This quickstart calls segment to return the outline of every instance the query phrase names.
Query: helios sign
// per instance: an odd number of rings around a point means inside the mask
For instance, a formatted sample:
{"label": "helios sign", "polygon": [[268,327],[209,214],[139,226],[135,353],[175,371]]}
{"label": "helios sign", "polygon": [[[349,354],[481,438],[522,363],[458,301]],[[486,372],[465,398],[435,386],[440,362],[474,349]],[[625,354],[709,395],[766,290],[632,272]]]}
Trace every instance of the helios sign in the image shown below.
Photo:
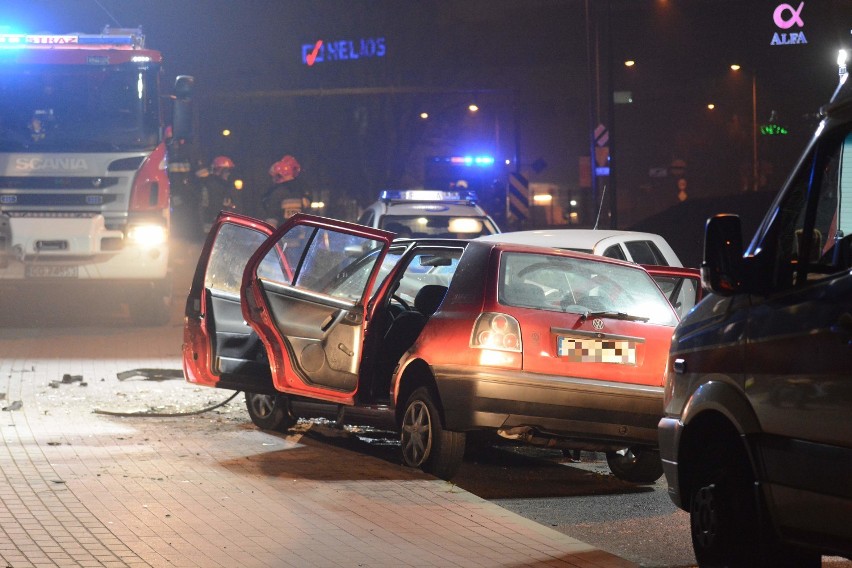
{"label": "helios sign", "polygon": [[805,4],[804,2],[800,2],[797,7],[787,3],[778,4],[775,8],[773,14],[773,20],[775,25],[780,31],[776,31],[773,36],[770,45],[788,45],[807,44],[807,40],[803,31],[804,23],[802,15]]}
{"label": "helios sign", "polygon": [[311,44],[302,44],[301,49],[301,62],[309,67],[322,62],[355,60],[369,58],[380,58],[385,56],[386,52],[385,37],[377,38],[363,38],[351,40],[346,39],[333,41],[319,40]]}

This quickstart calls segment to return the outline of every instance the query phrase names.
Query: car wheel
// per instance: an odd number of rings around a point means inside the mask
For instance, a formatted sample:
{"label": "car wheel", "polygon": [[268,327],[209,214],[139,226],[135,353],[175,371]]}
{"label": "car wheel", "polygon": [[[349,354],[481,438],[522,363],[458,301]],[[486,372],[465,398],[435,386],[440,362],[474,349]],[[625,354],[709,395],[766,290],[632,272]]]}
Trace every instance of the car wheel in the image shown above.
{"label": "car wheel", "polygon": [[658,450],[640,446],[634,446],[623,450],[606,453],[607,463],[612,473],[617,477],[622,480],[634,483],[653,483],[662,476],[663,472],[661,459]]}
{"label": "car wheel", "polygon": [[700,566],[817,568],[822,565],[820,554],[784,545],[778,541],[755,483],[755,478],[744,450],[735,443],[713,445],[704,452],[705,458],[698,465],[699,476],[690,500],[690,522],[694,552]]}
{"label": "car wheel", "polygon": [[245,392],[246,407],[253,424],[262,429],[282,432],[286,432],[296,421],[290,412],[287,397],[279,394],[273,395]]}
{"label": "car wheel", "polygon": [[401,427],[401,449],[404,463],[411,467],[417,467],[442,479],[448,480],[457,472],[463,461],[465,445],[465,433],[444,430],[432,393],[428,388],[422,387],[415,390],[407,401]]}

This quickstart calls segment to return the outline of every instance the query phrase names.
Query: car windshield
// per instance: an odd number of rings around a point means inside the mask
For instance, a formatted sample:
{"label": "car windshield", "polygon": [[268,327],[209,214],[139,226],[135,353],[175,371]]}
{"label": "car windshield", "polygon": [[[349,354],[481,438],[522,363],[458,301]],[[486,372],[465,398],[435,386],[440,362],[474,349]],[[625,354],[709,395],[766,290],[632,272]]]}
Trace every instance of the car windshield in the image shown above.
{"label": "car windshield", "polygon": [[486,216],[467,216],[433,215],[425,214],[408,216],[398,215],[386,215],[381,220],[381,228],[396,233],[399,238],[420,238],[425,237],[469,239],[498,232],[493,223]]}
{"label": "car windshield", "polygon": [[662,325],[673,326],[677,324],[677,318],[667,300],[648,273],[639,268],[593,260],[543,254],[508,252],[501,255],[498,300],[506,305],[558,312],[567,312],[590,316],[616,317],[622,319],[633,319]]}
{"label": "car windshield", "polygon": [[22,152],[60,151],[65,152],[94,152],[150,149],[159,141],[160,104],[158,90],[159,65],[146,62],[117,65],[0,65],[0,150]]}

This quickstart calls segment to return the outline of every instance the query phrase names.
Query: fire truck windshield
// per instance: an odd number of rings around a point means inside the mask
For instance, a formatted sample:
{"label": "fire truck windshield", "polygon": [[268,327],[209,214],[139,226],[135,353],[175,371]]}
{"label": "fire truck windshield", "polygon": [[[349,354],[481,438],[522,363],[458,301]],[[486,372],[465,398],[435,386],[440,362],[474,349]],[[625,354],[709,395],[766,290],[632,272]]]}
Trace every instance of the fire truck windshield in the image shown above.
{"label": "fire truck windshield", "polygon": [[83,152],[132,151],[154,148],[160,135],[160,103],[158,95],[158,66],[149,62],[117,65],[10,65],[0,61],[0,151],[29,152]]}

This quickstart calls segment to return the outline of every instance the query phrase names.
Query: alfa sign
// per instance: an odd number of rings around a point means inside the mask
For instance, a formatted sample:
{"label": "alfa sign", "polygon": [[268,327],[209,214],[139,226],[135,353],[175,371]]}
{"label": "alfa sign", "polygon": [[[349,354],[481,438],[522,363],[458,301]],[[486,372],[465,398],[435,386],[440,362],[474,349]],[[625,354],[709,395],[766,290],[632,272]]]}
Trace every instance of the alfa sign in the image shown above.
{"label": "alfa sign", "polygon": [[773,36],[770,45],[786,45],[807,44],[807,40],[803,31],[804,25],[802,14],[806,3],[802,1],[796,6],[786,3],[778,4],[775,8],[772,16],[775,26],[781,31],[776,31]]}

